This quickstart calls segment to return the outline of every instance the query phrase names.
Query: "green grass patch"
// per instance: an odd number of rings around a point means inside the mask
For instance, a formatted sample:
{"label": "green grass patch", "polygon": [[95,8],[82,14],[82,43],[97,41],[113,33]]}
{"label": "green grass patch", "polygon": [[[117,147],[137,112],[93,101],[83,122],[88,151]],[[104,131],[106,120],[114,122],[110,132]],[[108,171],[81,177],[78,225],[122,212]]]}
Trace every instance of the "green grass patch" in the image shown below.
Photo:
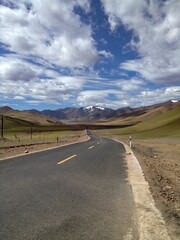
{"label": "green grass patch", "polygon": [[99,130],[99,133],[105,135],[103,134],[116,135],[129,135],[134,136],[138,138],[158,138],[171,137],[180,138],[180,108],[177,108],[170,111],[157,116],[153,117],[150,119],[144,121],[133,126],[123,128],[119,128],[107,130]]}
{"label": "green grass patch", "polygon": [[[64,125],[62,124],[58,125],[54,124],[40,125],[24,120],[19,119],[10,117],[8,116],[4,116],[3,119],[3,137],[8,139],[14,142],[27,142],[50,141],[56,141],[58,137],[59,141],[60,141],[67,138],[67,136],[74,138],[80,134],[80,131],[76,130],[71,127],[71,125]],[[2,120],[0,117],[0,127],[2,123]]]}

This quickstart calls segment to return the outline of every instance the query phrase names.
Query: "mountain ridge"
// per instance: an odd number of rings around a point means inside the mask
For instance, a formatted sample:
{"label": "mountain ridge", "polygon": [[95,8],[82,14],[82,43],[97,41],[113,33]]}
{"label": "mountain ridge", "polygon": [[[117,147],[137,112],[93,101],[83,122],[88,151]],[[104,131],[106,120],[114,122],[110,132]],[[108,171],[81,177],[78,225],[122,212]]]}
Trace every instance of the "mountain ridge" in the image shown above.
{"label": "mountain ridge", "polygon": [[40,116],[48,118],[44,121],[51,120],[56,121],[97,121],[97,122],[102,120],[106,121],[113,120],[111,121],[121,118],[135,117],[137,120],[137,122],[147,118],[152,115],[160,114],[174,108],[175,106],[180,105],[179,101],[172,100],[165,102],[143,107],[133,108],[129,107],[119,108],[115,110],[114,109],[106,108],[100,106],[96,106],[78,107],[80,108],[72,107],[61,108],[54,110],[47,109],[40,111],[35,109],[29,110],[22,110],[24,111],[15,110],[7,106],[0,107],[0,115],[7,115],[12,116],[17,115],[23,118],[25,114],[28,117],[35,118]]}

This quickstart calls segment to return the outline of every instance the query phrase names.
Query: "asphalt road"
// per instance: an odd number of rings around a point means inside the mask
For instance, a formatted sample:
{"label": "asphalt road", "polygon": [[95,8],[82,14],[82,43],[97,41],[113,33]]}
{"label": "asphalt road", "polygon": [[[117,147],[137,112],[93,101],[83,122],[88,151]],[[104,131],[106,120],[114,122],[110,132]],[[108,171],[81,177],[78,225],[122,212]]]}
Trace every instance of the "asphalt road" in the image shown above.
{"label": "asphalt road", "polygon": [[92,135],[89,141],[41,152],[14,158],[0,162],[0,239],[3,240],[104,240],[121,240],[138,239],[136,235],[136,229],[133,222],[133,217],[134,207],[131,187],[128,183],[127,178],[127,166],[124,157],[125,151],[123,145],[111,140],[100,138]]}

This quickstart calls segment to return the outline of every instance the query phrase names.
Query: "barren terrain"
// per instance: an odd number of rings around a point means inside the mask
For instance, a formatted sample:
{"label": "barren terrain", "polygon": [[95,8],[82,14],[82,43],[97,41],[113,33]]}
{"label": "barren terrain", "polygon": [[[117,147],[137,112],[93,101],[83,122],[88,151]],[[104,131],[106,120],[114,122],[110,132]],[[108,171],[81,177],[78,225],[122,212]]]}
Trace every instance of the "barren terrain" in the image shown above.
{"label": "barren terrain", "polygon": [[[180,140],[174,139],[164,139],[142,140],[137,140],[133,139],[132,144],[132,149],[136,156],[140,164],[144,174],[145,178],[148,182],[154,199],[157,206],[161,211],[166,222],[167,228],[172,239],[175,240],[179,239],[180,233]],[[123,141],[125,141],[128,143],[127,139]]]}
{"label": "barren terrain", "polygon": [[51,148],[55,147],[59,147],[67,144],[71,144],[71,143],[84,141],[88,140],[88,137],[86,131],[83,131],[79,134],[74,134],[74,133],[63,138],[60,138],[54,141],[46,141],[30,142],[32,141],[22,143],[22,142],[14,142],[4,138],[0,138],[0,160],[3,160],[12,157],[24,154],[26,154]]}

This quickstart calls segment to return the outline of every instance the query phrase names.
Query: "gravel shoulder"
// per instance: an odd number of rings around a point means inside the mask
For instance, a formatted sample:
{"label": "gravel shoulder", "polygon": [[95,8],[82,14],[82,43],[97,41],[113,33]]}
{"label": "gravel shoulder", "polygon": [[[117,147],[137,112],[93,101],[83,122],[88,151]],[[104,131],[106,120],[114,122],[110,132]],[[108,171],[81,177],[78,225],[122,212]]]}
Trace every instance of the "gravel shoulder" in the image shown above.
{"label": "gravel shoulder", "polygon": [[126,150],[126,157],[128,169],[128,179],[132,189],[134,201],[135,209],[134,221],[136,225],[138,230],[139,240],[169,240],[171,239],[168,233],[166,225],[161,213],[159,209],[156,207],[155,202],[150,191],[148,182],[145,179],[140,165],[138,161],[133,152],[127,144],[123,143]]}
{"label": "gravel shoulder", "polygon": [[180,233],[180,140],[174,139],[136,140],[133,139],[132,143],[132,149],[140,164],[144,174],[146,180],[149,184],[152,195],[155,201],[156,205],[161,212],[166,223],[169,234],[172,240],[176,240],[179,239]]}

